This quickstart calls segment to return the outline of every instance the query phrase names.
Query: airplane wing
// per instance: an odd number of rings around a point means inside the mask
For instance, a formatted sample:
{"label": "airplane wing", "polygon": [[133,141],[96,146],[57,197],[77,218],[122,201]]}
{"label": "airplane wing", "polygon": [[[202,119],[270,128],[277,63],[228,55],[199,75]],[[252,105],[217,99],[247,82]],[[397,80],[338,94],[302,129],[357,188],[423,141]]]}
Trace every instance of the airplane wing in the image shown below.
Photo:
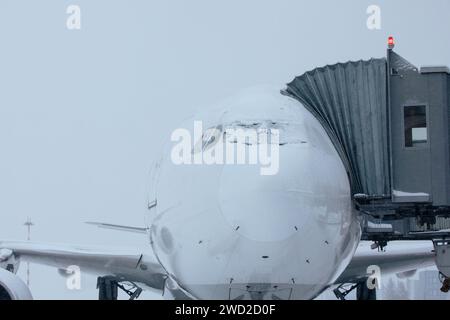
{"label": "airplane wing", "polygon": [[105,248],[101,247],[49,244],[32,242],[0,241],[0,258],[7,259],[6,253],[21,261],[26,261],[55,267],[63,271],[70,270],[69,266],[75,266],[79,267],[80,271],[100,276],[115,276],[122,280],[137,283],[144,285],[149,289],[163,290],[166,274],[164,270],[161,266],[152,252],[145,252],[132,248]]}
{"label": "airplane wing", "polygon": [[86,222],[86,224],[88,224],[96,226],[100,228],[109,229],[118,231],[122,231],[134,233],[147,234],[148,232],[148,228],[136,227],[113,224],[97,222]]}
{"label": "airplane wing", "polygon": [[429,267],[435,265],[436,257],[432,241],[393,241],[389,243],[384,251],[372,250],[370,247],[371,242],[363,241],[359,246],[354,256],[346,269],[341,276],[337,279],[336,284],[349,283],[355,283],[370,276],[369,266],[378,266],[382,276],[390,274],[397,274]]}
{"label": "airplane wing", "polygon": [[[52,266],[65,271],[71,266],[78,266],[81,272],[102,276],[112,275],[121,279],[144,285],[149,288],[162,291],[166,278],[166,273],[152,253],[142,252],[136,249],[103,248],[99,247],[49,244],[30,242],[0,241],[0,267],[2,259],[9,252],[22,261],[27,261]],[[341,276],[337,280],[334,284],[356,283],[369,277],[368,267],[376,265],[380,268],[381,276],[389,274],[407,272],[435,265],[436,257],[432,241],[426,242],[399,241],[397,242],[389,242],[385,252],[370,249],[370,242],[362,242],[358,248],[352,260]]]}

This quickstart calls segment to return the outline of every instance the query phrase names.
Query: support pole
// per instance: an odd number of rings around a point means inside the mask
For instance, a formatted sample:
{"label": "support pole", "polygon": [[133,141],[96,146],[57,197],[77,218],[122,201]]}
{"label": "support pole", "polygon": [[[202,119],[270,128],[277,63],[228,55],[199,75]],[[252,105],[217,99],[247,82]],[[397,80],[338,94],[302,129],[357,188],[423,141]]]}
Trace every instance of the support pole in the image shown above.
{"label": "support pole", "polygon": [[[30,241],[31,239],[31,228],[34,224],[32,222],[30,217],[28,217],[26,222],[24,224],[27,228],[27,241]],[[31,263],[27,262],[27,271],[26,276],[27,274],[26,283],[29,288],[30,284],[30,264]]]}

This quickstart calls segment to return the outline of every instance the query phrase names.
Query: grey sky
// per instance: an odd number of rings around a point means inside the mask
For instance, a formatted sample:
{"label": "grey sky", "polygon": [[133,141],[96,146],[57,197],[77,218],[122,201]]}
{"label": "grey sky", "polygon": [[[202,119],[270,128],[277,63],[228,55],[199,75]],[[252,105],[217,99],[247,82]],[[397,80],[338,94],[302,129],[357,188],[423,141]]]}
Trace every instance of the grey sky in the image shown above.
{"label": "grey sky", "polygon": [[[315,67],[334,62],[385,56],[387,35],[393,34],[397,41],[396,50],[416,65],[450,65],[450,0],[407,0],[385,1],[345,0],[341,1],[259,0],[154,0],[150,1],[100,0],[44,0],[40,1],[0,0],[0,239],[25,239],[23,223],[29,215],[35,223],[32,238],[39,241],[112,245],[143,245],[144,237],[96,229],[82,223],[89,220],[136,225],[142,225],[146,208],[149,166],[178,123],[200,108],[205,108],[243,88],[260,84],[285,84],[295,76]],[[65,291],[64,280],[51,268],[32,266],[32,288],[35,298],[95,298],[95,278],[83,277],[82,292]],[[381,6],[382,30],[368,31],[366,9],[371,3]],[[81,7],[81,30],[66,30],[66,9],[71,3]]]}

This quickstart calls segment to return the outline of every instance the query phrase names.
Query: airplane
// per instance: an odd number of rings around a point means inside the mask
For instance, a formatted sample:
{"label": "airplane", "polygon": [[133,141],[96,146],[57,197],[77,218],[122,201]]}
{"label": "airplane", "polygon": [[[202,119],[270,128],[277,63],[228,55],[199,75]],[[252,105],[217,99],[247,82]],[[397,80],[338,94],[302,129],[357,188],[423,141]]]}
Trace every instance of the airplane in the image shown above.
{"label": "airplane", "polygon": [[[154,291],[167,299],[269,300],[293,300],[314,299],[328,289],[333,289],[338,297],[344,299],[349,292],[344,289],[346,284],[356,284],[358,300],[376,299],[376,289],[369,286],[373,273],[370,267],[376,266],[383,276],[389,274],[407,274],[419,269],[435,265],[436,255],[432,241],[404,242],[390,242],[386,250],[372,250],[369,242],[361,241],[361,216],[353,207],[349,178],[342,161],[321,123],[298,101],[281,93],[277,88],[262,87],[249,89],[205,113],[194,117],[185,124],[192,126],[192,119],[201,120],[205,128],[214,129],[222,135],[232,129],[251,130],[262,127],[269,136],[273,132],[279,132],[279,168],[277,174],[262,175],[258,166],[247,164],[180,165],[174,163],[172,151],[168,147],[153,167],[146,225],[139,227],[93,222],[95,226],[118,231],[142,234],[146,249],[84,246],[12,241],[0,241],[0,296],[4,299],[32,299],[32,293],[16,274],[21,260],[51,266],[63,272],[71,265],[79,266],[80,271],[98,276],[99,299],[115,300],[119,289],[125,290],[132,299],[137,298],[142,290]],[[204,134],[199,148],[193,147],[192,153],[209,148],[212,138]],[[219,143],[236,145],[241,142],[224,140]]]}

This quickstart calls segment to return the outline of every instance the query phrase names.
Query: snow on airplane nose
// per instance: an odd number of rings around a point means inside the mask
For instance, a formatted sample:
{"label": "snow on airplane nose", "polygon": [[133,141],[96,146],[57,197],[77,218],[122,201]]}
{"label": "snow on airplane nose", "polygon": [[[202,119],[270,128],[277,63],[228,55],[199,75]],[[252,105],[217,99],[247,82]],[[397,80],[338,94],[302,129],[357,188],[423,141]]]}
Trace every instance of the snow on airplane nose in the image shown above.
{"label": "snow on airplane nose", "polygon": [[[257,167],[245,166],[225,166],[220,177],[219,196],[220,212],[231,227],[244,237],[255,241],[270,242],[282,241],[292,236],[304,227],[310,214],[317,214],[318,217],[329,214],[326,208],[337,208],[335,202],[348,197],[344,184],[335,189],[329,188],[327,198],[322,198],[321,193],[327,186],[330,180],[339,181],[339,173],[329,170],[330,162],[322,154],[309,147],[305,139],[297,144],[287,144],[281,147],[280,154],[280,168],[278,174],[268,176],[260,175]],[[331,163],[331,167],[334,167],[335,163]]]}
{"label": "snow on airplane nose", "polygon": [[173,280],[182,288],[194,297],[206,299],[260,298],[307,299],[314,297],[339,275],[350,259],[357,245],[359,230],[351,208],[349,181],[344,167],[330,140],[317,120],[298,102],[275,91],[265,89],[251,90],[238,98],[227,102],[219,112],[220,116],[206,121],[206,127],[220,127],[223,133],[228,128],[239,127],[245,130],[263,125],[267,128],[279,130],[279,152],[278,167],[274,174],[262,175],[259,165],[192,165],[174,164],[169,155],[160,166],[156,185],[157,210],[154,214],[151,232],[153,247],[159,259]]}

